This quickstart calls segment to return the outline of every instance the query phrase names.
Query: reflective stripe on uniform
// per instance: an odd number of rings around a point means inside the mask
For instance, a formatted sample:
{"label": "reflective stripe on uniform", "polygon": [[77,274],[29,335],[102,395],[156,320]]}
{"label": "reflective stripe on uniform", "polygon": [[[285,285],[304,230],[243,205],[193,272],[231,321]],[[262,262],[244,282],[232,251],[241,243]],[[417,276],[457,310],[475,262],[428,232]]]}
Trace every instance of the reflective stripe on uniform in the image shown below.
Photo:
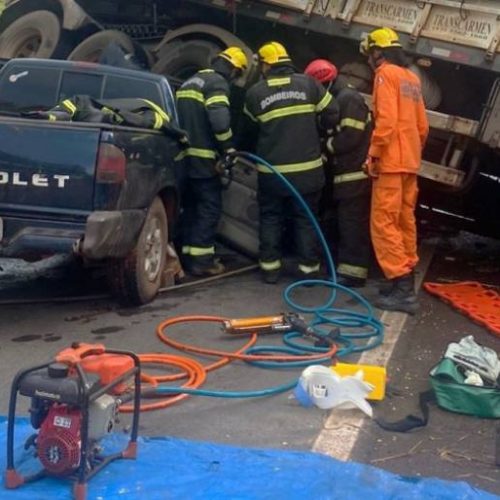
{"label": "reflective stripe on uniform", "polygon": [[149,100],[145,99],[142,100],[147,103],[156,113],[158,113],[160,117],[168,123],[170,122],[170,118],[168,114],[159,106],[155,103]]}
{"label": "reflective stripe on uniform", "polygon": [[[321,157],[317,159],[310,161],[292,164],[274,165],[275,168],[281,173],[289,173],[305,171],[320,167],[324,164]],[[271,170],[267,167],[263,165],[258,165],[258,171],[262,173],[271,173]]]}
{"label": "reflective stripe on uniform", "polygon": [[101,112],[104,114],[112,115],[114,121],[115,121],[118,123],[122,123],[124,120],[118,113],[111,109],[104,106],[104,107],[101,108]]}
{"label": "reflective stripe on uniform", "polygon": [[76,113],[77,109],[75,105],[71,100],[67,99],[62,102],[62,104],[63,106],[70,111],[71,115],[73,115]]}
{"label": "reflective stripe on uniform", "polygon": [[332,101],[333,97],[328,91],[323,97],[319,103],[315,106],[315,110],[316,112],[320,112],[324,110],[330,103]]}
{"label": "reflective stripe on uniform", "polygon": [[53,114],[49,113],[48,118],[49,116],[49,121],[57,121],[57,116]]}
{"label": "reflective stripe on uniform", "polygon": [[341,120],[341,121],[337,127],[338,132],[339,131],[344,127],[349,127],[354,128],[360,130],[365,130],[366,126],[366,125],[370,124],[372,120],[371,115],[369,112],[365,121],[349,118],[345,118]]}
{"label": "reflective stripe on uniform", "polygon": [[298,267],[299,269],[302,273],[308,274],[312,273],[319,272],[320,268],[320,264],[319,263],[313,266],[308,266],[301,264],[300,263]]}
{"label": "reflective stripe on uniform", "polygon": [[279,109],[273,110],[266,113],[260,114],[257,118],[260,122],[265,123],[277,118],[280,118],[300,114],[313,113],[315,110],[315,106],[311,104],[304,104],[302,105],[295,105],[286,107]]}
{"label": "reflective stripe on uniform", "polygon": [[233,135],[231,130],[226,131],[228,132],[217,134],[215,134],[215,136],[217,140],[222,142],[223,141],[229,140]]}
{"label": "reflective stripe on uniform", "polygon": [[181,253],[184,255],[189,255],[190,253],[191,247],[186,245],[184,245],[183,247],[182,245]]}
{"label": "reflective stripe on uniform", "polygon": [[221,103],[226,105],[229,106],[229,100],[227,96],[223,95],[217,95],[209,98],[205,100],[205,105],[208,106],[215,104],[221,104]]}
{"label": "reflective stripe on uniform", "polygon": [[175,158],[176,161],[178,161],[186,157],[186,156],[190,156],[208,159],[216,159],[216,151],[214,150],[198,148],[187,148],[187,149],[178,154]]}
{"label": "reflective stripe on uniform", "polygon": [[267,82],[268,86],[272,87],[273,86],[279,86],[289,84],[291,83],[291,78],[287,77],[283,77],[285,78],[272,78],[267,80]]}
{"label": "reflective stripe on uniform", "polygon": [[155,124],[154,122],[153,128],[157,130],[162,128],[164,120],[163,119],[160,115],[159,113],[155,112],[154,114],[155,120]]}
{"label": "reflective stripe on uniform", "polygon": [[215,247],[195,247],[191,246],[190,249],[190,255],[196,257],[204,256],[209,255],[214,255],[215,253]]}
{"label": "reflective stripe on uniform", "polygon": [[340,125],[339,123],[340,128],[349,127],[354,128],[360,130],[364,130],[366,127],[367,122],[350,118],[345,118],[341,120]]}
{"label": "reflective stripe on uniform", "polygon": [[358,278],[362,279],[366,279],[368,274],[368,270],[366,267],[358,266],[351,265],[342,263],[338,266],[337,270],[338,274],[346,276]]}
{"label": "reflective stripe on uniform", "polygon": [[355,181],[360,180],[368,179],[369,177],[367,174],[362,171],[358,171],[356,172],[342,174],[334,176],[333,183],[336,184]]}
{"label": "reflective stripe on uniform", "polygon": [[212,69],[206,69],[198,71],[200,73],[212,73],[215,71]]}
{"label": "reflective stripe on uniform", "polygon": [[252,113],[248,110],[246,106],[244,106],[243,113],[251,119],[252,121],[257,122],[257,120]]}
{"label": "reflective stripe on uniform", "polygon": [[177,99],[193,99],[198,101],[204,104],[205,100],[204,95],[200,92],[193,90],[178,90],[176,94]]}
{"label": "reflective stripe on uniform", "polygon": [[274,261],[259,261],[260,268],[265,271],[272,271],[277,270],[281,268],[281,262],[280,260],[276,260]]}

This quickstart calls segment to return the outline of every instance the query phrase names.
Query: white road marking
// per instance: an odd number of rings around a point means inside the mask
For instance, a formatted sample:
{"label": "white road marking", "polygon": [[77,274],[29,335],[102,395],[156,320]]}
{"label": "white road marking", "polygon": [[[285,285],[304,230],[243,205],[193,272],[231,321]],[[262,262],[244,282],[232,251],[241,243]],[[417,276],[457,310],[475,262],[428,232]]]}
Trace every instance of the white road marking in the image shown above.
{"label": "white road marking", "polygon": [[[328,417],[311,450],[345,461],[349,459],[363,425],[368,418],[360,415],[360,410],[333,410]],[[380,318],[385,327],[384,341],[382,345],[375,349],[363,352],[359,359],[359,364],[368,364],[382,366],[388,365],[398,339],[405,326],[409,316],[403,313],[384,311]],[[420,261],[416,270],[416,289],[420,288],[434,253],[435,246],[423,244],[419,250]]]}

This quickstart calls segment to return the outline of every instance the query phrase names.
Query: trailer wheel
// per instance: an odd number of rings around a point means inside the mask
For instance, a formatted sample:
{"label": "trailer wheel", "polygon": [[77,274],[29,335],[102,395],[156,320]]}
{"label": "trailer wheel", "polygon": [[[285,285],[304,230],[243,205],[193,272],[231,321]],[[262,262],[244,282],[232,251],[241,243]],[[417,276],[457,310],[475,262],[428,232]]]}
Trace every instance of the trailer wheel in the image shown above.
{"label": "trailer wheel", "polygon": [[162,276],[166,261],[168,237],[168,230],[167,217],[164,206],[160,198],[156,197],[150,207],[136,246],[125,258],[114,260],[108,268],[108,279],[113,293],[122,305],[129,306],[136,306],[144,304],[154,299],[160,289]]}
{"label": "trailer wheel", "polygon": [[201,69],[209,67],[212,60],[222,49],[218,44],[209,41],[196,39],[183,42],[175,41],[168,44],[161,48],[157,55],[158,59],[152,70],[155,73],[176,78],[180,80],[185,80]]}
{"label": "trailer wheel", "polygon": [[11,23],[3,32],[0,36],[0,57],[5,58],[25,58],[29,57],[42,58],[50,58],[54,56],[61,40],[62,29],[61,22],[57,15],[52,12],[45,10],[38,10],[20,17]]}
{"label": "trailer wheel", "polygon": [[68,56],[68,60],[75,61],[98,62],[100,56],[103,51],[111,42],[115,42],[121,46],[127,53],[134,53],[134,44],[131,38],[126,34],[116,30],[104,30],[90,36],[77,46]]}

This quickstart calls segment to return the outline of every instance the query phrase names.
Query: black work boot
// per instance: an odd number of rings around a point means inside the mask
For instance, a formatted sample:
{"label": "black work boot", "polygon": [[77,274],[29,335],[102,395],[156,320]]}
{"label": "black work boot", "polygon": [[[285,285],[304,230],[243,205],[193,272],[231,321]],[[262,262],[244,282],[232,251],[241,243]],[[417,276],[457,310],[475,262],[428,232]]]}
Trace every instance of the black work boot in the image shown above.
{"label": "black work boot", "polygon": [[275,269],[277,270],[273,270],[267,271],[261,270],[262,281],[267,284],[277,284],[281,275],[281,269]]}
{"label": "black work boot", "polygon": [[214,259],[207,262],[196,262],[196,259],[192,259],[191,264],[188,271],[191,275],[199,277],[208,277],[223,274],[226,270],[225,266],[218,260]]}
{"label": "black work boot", "polygon": [[384,279],[379,285],[378,290],[380,295],[383,296],[387,296],[391,293],[393,289],[395,284],[395,280]]}
{"label": "black work boot", "polygon": [[418,311],[419,306],[417,297],[414,290],[414,273],[409,273],[409,274],[396,278],[392,280],[394,284],[392,289],[388,295],[382,296],[375,302],[375,307],[384,310],[404,312],[413,315]]}
{"label": "black work boot", "polygon": [[338,284],[347,288],[361,288],[365,286],[366,284],[366,279],[362,278],[344,275],[339,274],[338,277],[337,282]]}

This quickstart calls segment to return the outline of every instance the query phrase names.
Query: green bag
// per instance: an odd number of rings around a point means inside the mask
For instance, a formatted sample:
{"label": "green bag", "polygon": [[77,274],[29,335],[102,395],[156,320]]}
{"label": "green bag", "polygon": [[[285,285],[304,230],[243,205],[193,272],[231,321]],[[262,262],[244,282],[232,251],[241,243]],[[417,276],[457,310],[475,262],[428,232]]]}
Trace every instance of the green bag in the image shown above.
{"label": "green bag", "polygon": [[430,371],[430,380],[438,406],[449,411],[484,418],[500,418],[500,387],[476,386],[463,383],[464,379],[464,375],[459,371],[456,364],[451,360],[443,357],[438,364]]}

